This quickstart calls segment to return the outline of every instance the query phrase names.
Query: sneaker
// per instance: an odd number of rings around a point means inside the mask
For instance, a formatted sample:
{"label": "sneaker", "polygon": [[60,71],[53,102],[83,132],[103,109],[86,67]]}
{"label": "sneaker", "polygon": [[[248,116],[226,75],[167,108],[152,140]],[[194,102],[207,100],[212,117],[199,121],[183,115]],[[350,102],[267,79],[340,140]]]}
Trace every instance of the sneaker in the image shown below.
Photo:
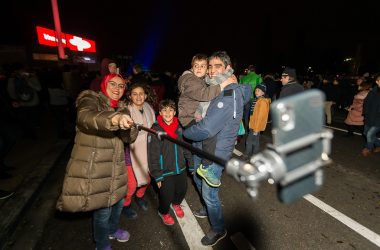
{"label": "sneaker", "polygon": [[158,214],[161,218],[163,222],[166,225],[170,225],[168,226],[174,225],[175,221],[174,220],[169,213],[167,214],[161,214],[159,211]]}
{"label": "sneaker", "polygon": [[170,208],[171,206],[171,208],[175,213],[178,218],[183,218],[184,216],[184,212],[182,208],[181,209],[181,205],[173,204],[171,204]]}
{"label": "sneaker", "polygon": [[209,186],[214,187],[219,187],[221,184],[220,180],[215,175],[210,167],[205,168],[201,165],[197,170],[197,174],[203,178]]}
{"label": "sneaker", "polygon": [[207,213],[206,209],[207,208],[203,207],[198,210],[193,211],[193,215],[198,218],[206,218],[208,216]]}
{"label": "sneaker", "polygon": [[136,219],[138,217],[137,213],[133,208],[132,210],[131,206],[125,206],[124,208],[123,206],[122,213],[123,214],[129,219]]}
{"label": "sneaker", "polygon": [[365,158],[366,157],[370,155],[371,155],[372,152],[367,148],[365,148],[362,150],[362,154]]}
{"label": "sneaker", "polygon": [[135,200],[139,207],[145,211],[149,210],[148,209],[148,202],[143,198],[135,197]]}
{"label": "sneaker", "polygon": [[0,200],[9,198],[10,197],[15,193],[13,192],[0,189]]}
{"label": "sneaker", "polygon": [[118,229],[114,234],[110,235],[109,234],[109,239],[115,239],[119,242],[127,242],[129,240],[130,236],[130,235],[127,230]]}
{"label": "sneaker", "polygon": [[201,239],[201,243],[205,246],[213,246],[218,243],[221,239],[225,238],[227,234],[227,232],[225,229],[224,231],[219,233],[215,232],[212,230],[211,230]]}

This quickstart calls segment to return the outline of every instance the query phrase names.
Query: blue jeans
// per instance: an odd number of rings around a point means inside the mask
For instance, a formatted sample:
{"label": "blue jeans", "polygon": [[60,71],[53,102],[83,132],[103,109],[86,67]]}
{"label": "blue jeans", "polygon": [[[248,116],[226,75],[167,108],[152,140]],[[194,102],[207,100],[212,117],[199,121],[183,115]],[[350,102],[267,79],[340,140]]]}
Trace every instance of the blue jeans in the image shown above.
{"label": "blue jeans", "polygon": [[109,237],[109,235],[115,233],[118,228],[121,212],[123,208],[124,199],[121,200],[114,204],[113,206],[99,209],[93,212],[93,223],[94,239],[96,243],[97,250],[104,250],[107,246],[111,244]]}
{"label": "blue jeans", "polygon": [[366,136],[366,148],[370,150],[372,150],[376,147],[380,147],[380,141],[377,137],[376,134],[380,131],[380,127],[376,126],[371,126],[365,125],[363,134]]}
{"label": "blue jeans", "polygon": [[[223,232],[225,229],[224,221],[221,204],[219,197],[219,188],[215,188],[208,185],[203,178],[199,177],[196,173],[197,168],[199,168],[199,164],[195,169],[193,176],[194,181],[204,203],[205,203],[207,211],[209,222],[210,220],[211,227],[214,232]],[[223,171],[222,167],[214,163],[209,166],[219,178],[220,179]]]}

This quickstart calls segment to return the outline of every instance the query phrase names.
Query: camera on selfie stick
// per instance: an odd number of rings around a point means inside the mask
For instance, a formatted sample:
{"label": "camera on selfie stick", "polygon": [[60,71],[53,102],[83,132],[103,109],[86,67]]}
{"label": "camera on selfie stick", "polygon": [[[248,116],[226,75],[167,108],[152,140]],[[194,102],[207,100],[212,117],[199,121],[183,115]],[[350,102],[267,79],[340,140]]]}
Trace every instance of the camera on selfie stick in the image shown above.
{"label": "camera on selfie stick", "polygon": [[322,167],[331,163],[330,155],[331,151],[331,140],[333,135],[331,130],[323,128],[324,120],[324,112],[323,110],[325,97],[322,91],[316,90],[309,90],[298,94],[277,100],[271,104],[273,144],[268,144],[266,149],[259,153],[252,156],[248,162],[244,162],[240,160],[233,158],[226,163],[226,172],[240,182],[243,182],[247,187],[247,191],[252,198],[256,198],[258,194],[258,190],[259,182],[266,180],[272,184],[276,184],[279,198],[281,202],[290,203],[299,199],[305,195],[317,191],[323,183],[323,172]]}

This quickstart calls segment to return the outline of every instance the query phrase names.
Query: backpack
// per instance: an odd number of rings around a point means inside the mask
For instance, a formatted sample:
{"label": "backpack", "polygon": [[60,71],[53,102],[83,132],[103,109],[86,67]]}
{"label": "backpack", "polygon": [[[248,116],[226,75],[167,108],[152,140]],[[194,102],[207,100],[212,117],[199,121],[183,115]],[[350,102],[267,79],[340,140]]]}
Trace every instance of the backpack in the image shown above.
{"label": "backpack", "polygon": [[18,100],[20,101],[27,102],[31,100],[34,96],[35,93],[32,87],[28,84],[28,80],[26,76],[21,75],[17,75],[14,80],[15,88],[15,92]]}

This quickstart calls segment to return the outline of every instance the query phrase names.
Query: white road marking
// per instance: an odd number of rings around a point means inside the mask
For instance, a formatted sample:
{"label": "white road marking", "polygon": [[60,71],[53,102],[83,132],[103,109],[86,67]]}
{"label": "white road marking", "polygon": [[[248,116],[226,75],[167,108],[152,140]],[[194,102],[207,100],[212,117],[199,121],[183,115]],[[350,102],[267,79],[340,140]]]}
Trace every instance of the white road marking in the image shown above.
{"label": "white road marking", "polygon": [[[380,235],[379,235],[355,221],[350,218],[332,207],[313,196],[311,195],[305,195],[303,198],[330,215],[356,232],[362,236],[376,245],[380,247]],[[241,154],[243,154],[241,152],[236,149],[235,148],[234,153],[237,155],[235,151]],[[339,130],[346,131],[348,130],[343,130],[338,128],[328,127],[331,128]],[[361,134],[356,133],[356,134],[361,135]]]}
{"label": "white road marking", "polygon": [[[335,127],[331,126],[325,125],[326,128],[328,128],[344,132],[348,132],[348,130]],[[362,134],[361,133],[353,132],[353,134],[361,136]]]}
{"label": "white road marking", "polygon": [[238,156],[242,156],[243,154],[243,153],[236,149],[234,149],[233,152],[235,154]]}
{"label": "white road marking", "polygon": [[305,195],[304,198],[305,199],[311,203],[327,213],[336,219],[355,231],[376,245],[380,247],[380,235],[379,235],[358,223],[332,207],[313,196],[311,195]]}
{"label": "white road marking", "polygon": [[187,242],[190,249],[191,250],[212,250],[212,247],[203,246],[201,242],[201,239],[205,234],[200,226],[197,221],[186,201],[185,198],[181,204],[183,211],[184,209],[185,216],[182,218],[178,218],[177,216],[177,220],[179,224]]}

